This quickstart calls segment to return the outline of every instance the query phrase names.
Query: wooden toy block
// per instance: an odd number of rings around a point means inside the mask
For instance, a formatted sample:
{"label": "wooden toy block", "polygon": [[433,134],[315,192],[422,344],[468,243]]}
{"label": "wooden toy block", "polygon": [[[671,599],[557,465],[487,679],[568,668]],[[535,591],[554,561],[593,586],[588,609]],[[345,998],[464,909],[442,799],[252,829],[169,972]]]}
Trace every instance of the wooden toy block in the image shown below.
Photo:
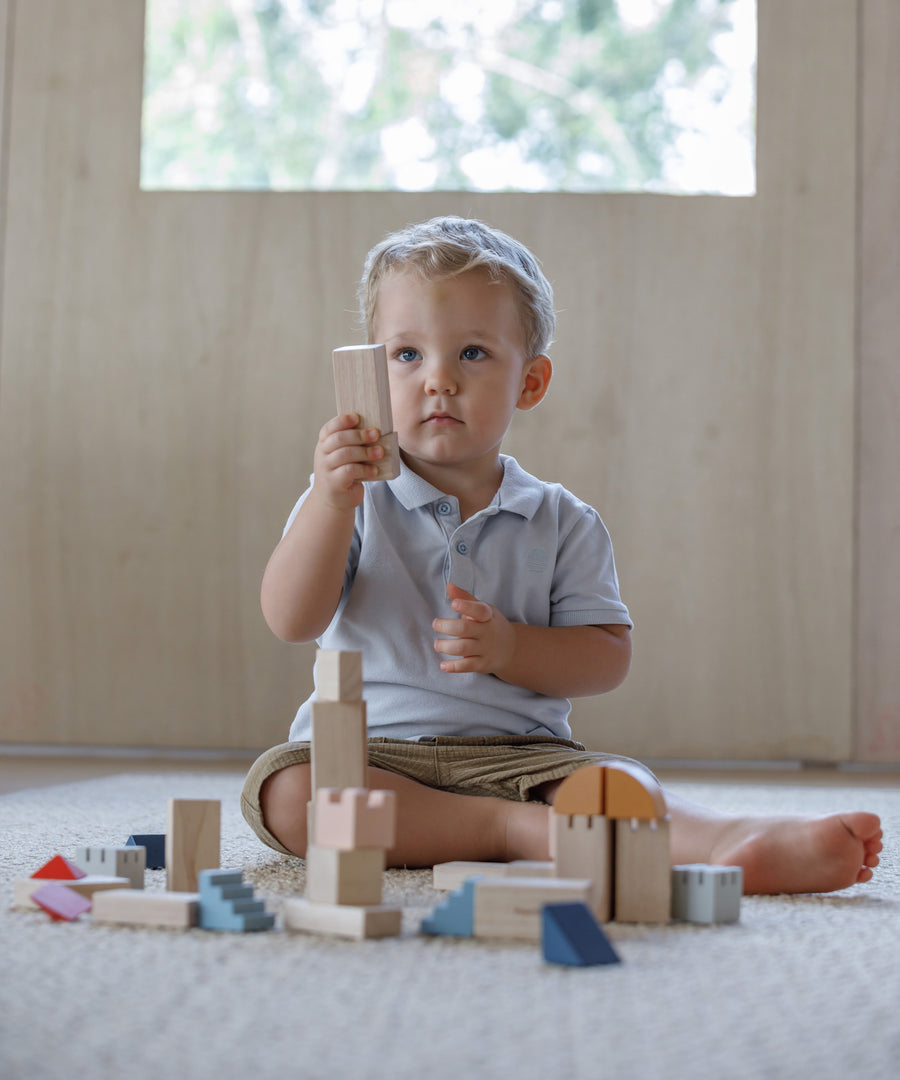
{"label": "wooden toy block", "polygon": [[363,788],[367,786],[366,706],[364,702],[327,702],[313,701],[311,714],[312,734],[311,774],[313,799],[318,789],[323,787],[340,788],[348,787]]}
{"label": "wooden toy block", "polygon": [[33,878],[59,881],[74,880],[86,876],[84,871],[79,868],[75,863],[57,854],[32,875]]}
{"label": "wooden toy block", "polygon": [[323,701],[360,702],[363,696],[362,653],[357,651],[335,650],[320,650],[316,651],[315,672],[315,682],[317,699]]}
{"label": "wooden toy block", "polygon": [[92,921],[99,923],[113,923],[138,926],[163,927],[186,929],[198,923],[199,894],[194,892],[168,892],[155,893],[142,890],[123,889],[96,894],[93,900]]}
{"label": "wooden toy block", "polygon": [[590,966],[620,963],[620,959],[587,906],[582,903],[546,904],[542,911],[542,935],[541,939],[543,956],[547,962],[573,966]]}
{"label": "wooden toy block", "polygon": [[678,865],[672,869],[672,918],[683,921],[706,924],[735,922],[739,919],[743,879],[742,867],[701,864]]}
{"label": "wooden toy block", "polygon": [[661,788],[653,776],[638,766],[623,762],[619,762],[606,768],[605,815],[612,819],[661,820],[667,816],[666,802]]}
{"label": "wooden toy block", "polygon": [[672,884],[668,819],[645,822],[635,819],[617,821],[615,837],[615,883],[614,918],[616,922],[665,924],[670,921]]}
{"label": "wooden toy block", "polygon": [[436,890],[455,890],[461,888],[466,880],[474,876],[489,877],[507,877],[510,864],[498,862],[479,862],[454,861],[435,865],[432,872],[433,876],[432,884]]}
{"label": "wooden toy block", "polygon": [[402,928],[402,912],[400,908],[378,905],[336,905],[311,902],[302,898],[293,898],[285,901],[282,911],[284,925],[286,929],[310,933],[331,935],[356,940],[398,936]]}
{"label": "wooden toy block", "polygon": [[544,904],[571,901],[590,902],[591,883],[588,879],[524,878],[483,878],[475,883],[474,924],[474,937],[481,938],[523,939],[538,942],[541,935],[541,912]]}
{"label": "wooden toy block", "polygon": [[[335,349],[333,353],[334,380],[338,414],[355,413],[360,416],[359,427],[378,429],[383,437],[393,433],[393,427],[386,353],[383,345],[348,346]],[[400,465],[399,452],[394,438],[385,447],[386,453],[389,445],[393,453],[381,459],[378,479],[391,479],[399,474]]]}
{"label": "wooden toy block", "polygon": [[350,850],[366,848],[391,848],[395,842],[396,824],[396,799],[393,791],[358,788],[319,788],[316,794],[315,823],[315,843],[319,846]]}
{"label": "wooden toy block", "polygon": [[226,870],[207,869],[199,871],[199,927],[210,930],[246,932],[268,930],[274,926],[275,916],[266,912],[263,901],[255,899],[253,887],[243,882],[243,873],[239,870]]}
{"label": "wooden toy block", "polygon": [[32,899],[36,905],[44,910],[55,920],[73,921],[82,914],[91,909],[92,903],[91,899],[78,893],[59,882],[47,881],[32,894]]}
{"label": "wooden toy block", "polygon": [[358,906],[380,906],[382,897],[382,879],[385,866],[385,852],[381,849],[362,849],[347,851],[313,845],[307,849],[306,897],[309,901],[330,904],[346,904]]}
{"label": "wooden toy block", "polygon": [[437,936],[473,937],[474,933],[474,902],[476,885],[481,879],[475,875],[467,880],[434,908],[430,914],[423,919],[420,929],[423,934]]}
{"label": "wooden toy block", "polygon": [[598,816],[604,814],[605,766],[587,766],[572,773],[562,782],[557,790],[553,808],[556,814]]}
{"label": "wooden toy block", "polygon": [[146,860],[146,848],[137,846],[109,847],[80,847],[76,854],[75,862],[85,873],[129,878],[131,889],[143,889]]}
{"label": "wooden toy block", "polygon": [[569,816],[553,813],[551,817],[551,851],[554,855],[555,875],[562,878],[588,878],[592,881],[591,909],[598,922],[608,922],[612,915],[613,847],[613,823],[605,817],[581,815]]}
{"label": "wooden toy block", "polygon": [[555,876],[555,865],[553,861],[514,860],[508,864],[508,877],[551,878]]}
{"label": "wooden toy block", "polygon": [[141,846],[146,849],[146,869],[156,870],[165,868],[165,834],[133,834],[126,840],[126,847]]}
{"label": "wooden toy block", "polygon": [[102,891],[112,890],[119,891],[130,888],[131,884],[128,878],[90,875],[85,875],[78,879],[62,879],[54,881],[47,879],[24,879],[14,882],[14,906],[33,910],[38,906],[33,900],[33,893],[46,884],[62,884],[80,895],[90,898]]}
{"label": "wooden toy block", "polygon": [[433,867],[433,887],[438,890],[452,890],[460,888],[468,878],[474,876],[511,878],[512,877],[555,877],[554,862],[542,861],[516,860],[511,862],[475,862],[457,861],[438,864]]}
{"label": "wooden toy block", "polygon": [[167,890],[178,892],[196,892],[198,887],[198,874],[201,869],[218,868],[220,857],[220,821],[221,809],[219,800],[203,800],[169,799],[167,808],[166,856]]}

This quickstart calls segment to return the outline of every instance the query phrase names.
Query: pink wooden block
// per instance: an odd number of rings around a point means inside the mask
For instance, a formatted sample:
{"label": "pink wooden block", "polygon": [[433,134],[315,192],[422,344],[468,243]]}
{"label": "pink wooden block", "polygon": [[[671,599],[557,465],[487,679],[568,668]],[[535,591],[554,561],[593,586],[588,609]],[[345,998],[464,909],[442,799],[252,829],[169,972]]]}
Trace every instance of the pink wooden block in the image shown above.
{"label": "pink wooden block", "polygon": [[89,897],[83,896],[64,885],[54,883],[44,886],[32,893],[31,899],[42,908],[54,919],[71,921],[92,908],[92,902]]}
{"label": "pink wooden block", "polygon": [[372,791],[360,788],[320,788],[317,793],[315,817],[316,845],[346,850],[366,848],[389,849],[395,842],[396,809],[394,792],[385,790]]}

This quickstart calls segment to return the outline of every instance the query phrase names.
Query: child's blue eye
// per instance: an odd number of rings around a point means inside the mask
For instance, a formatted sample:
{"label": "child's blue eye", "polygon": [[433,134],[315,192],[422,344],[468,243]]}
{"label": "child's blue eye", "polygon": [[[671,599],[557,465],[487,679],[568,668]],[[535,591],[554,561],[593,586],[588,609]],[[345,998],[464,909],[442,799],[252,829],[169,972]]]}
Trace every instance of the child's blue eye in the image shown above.
{"label": "child's blue eye", "polygon": [[399,350],[397,357],[401,362],[408,363],[417,360],[419,356],[417,350],[410,348]]}
{"label": "child's blue eye", "polygon": [[483,358],[486,354],[482,348],[475,346],[469,346],[462,351],[461,356],[463,360],[473,361]]}

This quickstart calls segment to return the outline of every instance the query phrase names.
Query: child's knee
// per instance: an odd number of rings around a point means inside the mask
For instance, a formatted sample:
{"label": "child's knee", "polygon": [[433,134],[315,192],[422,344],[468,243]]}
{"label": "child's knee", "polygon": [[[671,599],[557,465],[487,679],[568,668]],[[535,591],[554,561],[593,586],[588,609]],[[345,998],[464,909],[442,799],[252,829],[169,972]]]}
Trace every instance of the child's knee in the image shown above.
{"label": "child's knee", "polygon": [[264,781],[260,793],[260,806],[265,826],[280,843],[299,856],[305,856],[307,844],[307,805],[311,797],[311,770],[308,764],[288,766],[274,773]]}

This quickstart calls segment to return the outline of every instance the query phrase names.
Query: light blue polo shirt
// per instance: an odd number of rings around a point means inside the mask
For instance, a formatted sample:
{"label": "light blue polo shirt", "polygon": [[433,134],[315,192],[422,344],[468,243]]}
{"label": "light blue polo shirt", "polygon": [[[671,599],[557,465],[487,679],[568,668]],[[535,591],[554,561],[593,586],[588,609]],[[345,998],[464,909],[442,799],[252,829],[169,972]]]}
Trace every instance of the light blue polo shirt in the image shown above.
{"label": "light blue polo shirt", "polygon": [[[438,735],[548,735],[569,738],[570,700],[542,695],[504,682],[492,675],[442,673],[431,624],[434,617],[454,617],[444,589],[449,581],[498,608],[511,621],[540,626],[631,624],[627,607],[621,602],[610,536],[596,511],[557,484],[543,483],[523,470],[512,457],[501,456],[505,474],[492,504],[462,523],[457,500],[440,492],[403,464],[399,477],[387,482],[366,484],[364,501],[358,508],[342,595],[333,621],[318,642],[320,648],[362,651],[369,735],[416,740]],[[310,699],[301,706],[290,729],[291,741],[310,739]],[[284,530],[288,530],[309,489],[295,507]]]}

